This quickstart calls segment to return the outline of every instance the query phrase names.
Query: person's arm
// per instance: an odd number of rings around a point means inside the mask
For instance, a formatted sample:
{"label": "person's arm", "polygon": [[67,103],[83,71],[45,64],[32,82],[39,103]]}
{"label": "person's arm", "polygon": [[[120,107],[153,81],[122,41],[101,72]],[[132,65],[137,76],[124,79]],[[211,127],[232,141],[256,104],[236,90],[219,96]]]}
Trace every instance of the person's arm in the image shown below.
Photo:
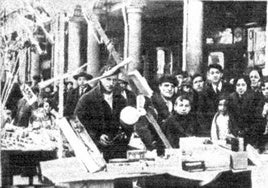
{"label": "person's arm", "polygon": [[218,140],[218,136],[217,132],[218,134],[216,122],[216,116],[218,115],[215,115],[212,122],[211,129],[210,134],[211,132],[210,136],[211,134],[211,138],[213,141],[217,141]]}

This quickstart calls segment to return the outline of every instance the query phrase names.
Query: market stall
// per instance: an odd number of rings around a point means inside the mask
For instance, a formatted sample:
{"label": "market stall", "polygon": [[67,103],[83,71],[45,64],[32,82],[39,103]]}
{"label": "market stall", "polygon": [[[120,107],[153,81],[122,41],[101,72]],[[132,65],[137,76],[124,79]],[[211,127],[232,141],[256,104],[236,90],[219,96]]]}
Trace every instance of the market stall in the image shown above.
{"label": "market stall", "polygon": [[[203,150],[205,154],[201,157],[197,152],[190,157],[185,155],[181,149],[167,149],[165,157],[158,157],[150,152],[145,152],[141,155],[142,151],[134,151],[130,152],[127,159],[116,159],[109,162],[104,170],[94,173],[89,173],[79,161],[75,158],[69,158],[61,160],[54,160],[45,162],[41,162],[42,174],[55,185],[66,187],[79,187],[83,186],[88,187],[118,187],[123,182],[129,182],[133,187],[136,182],[142,187],[170,187],[174,186],[187,187],[208,187],[217,185],[220,186],[234,186],[243,185],[243,187],[251,187],[251,171],[253,167],[245,166],[235,170],[231,164],[230,153],[226,151],[223,151],[213,144],[207,145],[199,146],[201,150]],[[183,165],[186,161],[190,162],[188,168],[183,167]],[[200,166],[198,162],[203,162],[204,166]],[[68,164],[68,170],[64,167]],[[200,137],[196,139],[200,141]],[[220,157],[218,159],[214,157]],[[226,155],[223,157],[219,156]]]}

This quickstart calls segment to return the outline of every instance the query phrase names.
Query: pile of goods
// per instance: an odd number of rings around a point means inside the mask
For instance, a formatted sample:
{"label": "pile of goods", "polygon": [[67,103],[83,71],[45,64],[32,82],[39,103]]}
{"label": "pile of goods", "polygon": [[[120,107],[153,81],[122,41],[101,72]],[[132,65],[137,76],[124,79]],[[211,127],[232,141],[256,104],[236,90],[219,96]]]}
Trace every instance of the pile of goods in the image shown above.
{"label": "pile of goods", "polygon": [[61,139],[60,131],[56,129],[52,129],[44,128],[35,129],[32,127],[24,128],[15,126],[10,124],[6,124],[4,128],[1,131],[1,148],[3,149],[18,150],[53,150],[57,148]]}

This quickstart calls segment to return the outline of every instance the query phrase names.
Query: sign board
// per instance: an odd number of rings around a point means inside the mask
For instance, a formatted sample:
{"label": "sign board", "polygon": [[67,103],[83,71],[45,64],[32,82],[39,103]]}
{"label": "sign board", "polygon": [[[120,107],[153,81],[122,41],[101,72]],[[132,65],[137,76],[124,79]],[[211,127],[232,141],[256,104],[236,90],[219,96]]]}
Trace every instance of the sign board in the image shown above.
{"label": "sign board", "polygon": [[24,97],[27,101],[29,105],[31,105],[35,102],[37,101],[37,96],[35,95],[30,87],[31,86],[29,86],[26,84],[22,84],[20,87],[22,93]]}

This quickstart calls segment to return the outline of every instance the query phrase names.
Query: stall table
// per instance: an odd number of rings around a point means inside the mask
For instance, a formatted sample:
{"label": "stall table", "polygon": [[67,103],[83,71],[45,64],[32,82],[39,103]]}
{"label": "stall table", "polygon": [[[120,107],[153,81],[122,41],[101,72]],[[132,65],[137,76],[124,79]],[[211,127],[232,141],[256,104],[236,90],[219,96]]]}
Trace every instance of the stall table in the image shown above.
{"label": "stall table", "polygon": [[21,174],[25,176],[29,177],[29,185],[33,184],[33,176],[37,175],[41,177],[39,162],[49,160],[56,159],[56,151],[54,150],[21,150],[5,149],[1,149],[1,158],[2,186],[14,185],[13,184],[13,176],[16,175]]}
{"label": "stall table", "polygon": [[42,175],[56,186],[69,188],[84,187],[91,188],[102,187],[106,188],[121,187],[122,183],[131,182],[126,185],[131,187],[132,183],[137,181],[143,185],[142,187],[170,187],[174,186],[187,187],[210,187],[210,185],[218,185],[217,180],[224,181],[230,181],[230,185],[235,185],[242,183],[243,187],[251,187],[251,170],[233,171],[230,169],[225,169],[212,171],[192,172],[182,171],[184,170],[168,171],[163,168],[147,168],[138,172],[128,172],[123,169],[117,172],[102,171],[95,173],[88,173],[80,162],[75,158],[66,158],[64,159],[42,162],[41,163]]}

